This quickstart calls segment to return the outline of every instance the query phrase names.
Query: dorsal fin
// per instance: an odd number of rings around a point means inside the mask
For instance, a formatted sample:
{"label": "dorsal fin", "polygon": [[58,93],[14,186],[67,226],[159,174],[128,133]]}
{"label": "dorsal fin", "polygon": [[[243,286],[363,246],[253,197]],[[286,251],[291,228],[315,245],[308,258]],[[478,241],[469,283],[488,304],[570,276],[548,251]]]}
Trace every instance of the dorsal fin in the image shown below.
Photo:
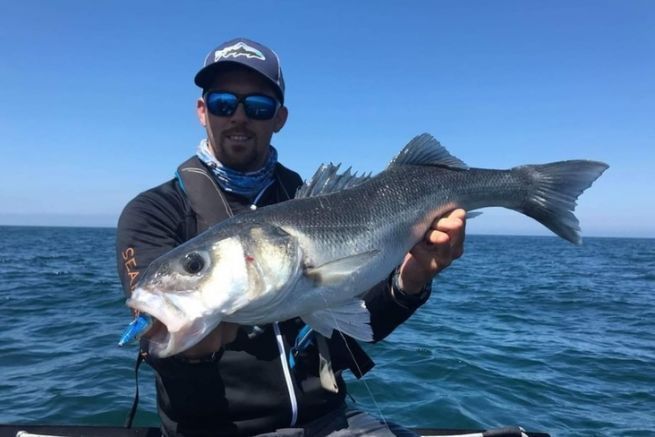
{"label": "dorsal fin", "polygon": [[464,162],[450,154],[438,141],[429,134],[425,133],[414,137],[395,158],[390,162],[389,166],[400,165],[429,165],[444,166],[459,169],[467,169],[469,168]]}
{"label": "dorsal fin", "polygon": [[311,178],[304,183],[297,191],[295,198],[299,198],[314,197],[320,195],[332,193],[357,186],[371,178],[371,173],[359,176],[356,172],[352,174],[350,166],[344,173],[337,174],[341,164],[335,165],[331,163],[329,164],[322,164]]}

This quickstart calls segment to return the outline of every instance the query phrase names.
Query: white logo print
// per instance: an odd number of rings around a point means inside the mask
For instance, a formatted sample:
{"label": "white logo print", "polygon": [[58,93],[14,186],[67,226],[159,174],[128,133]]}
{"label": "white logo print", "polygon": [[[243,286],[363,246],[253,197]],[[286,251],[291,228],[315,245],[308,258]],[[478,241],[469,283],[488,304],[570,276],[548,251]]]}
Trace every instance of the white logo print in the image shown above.
{"label": "white logo print", "polygon": [[262,52],[242,42],[238,43],[216,51],[214,55],[214,62],[215,62],[222,58],[230,58],[245,57],[249,59],[254,58],[264,61],[266,58]]}

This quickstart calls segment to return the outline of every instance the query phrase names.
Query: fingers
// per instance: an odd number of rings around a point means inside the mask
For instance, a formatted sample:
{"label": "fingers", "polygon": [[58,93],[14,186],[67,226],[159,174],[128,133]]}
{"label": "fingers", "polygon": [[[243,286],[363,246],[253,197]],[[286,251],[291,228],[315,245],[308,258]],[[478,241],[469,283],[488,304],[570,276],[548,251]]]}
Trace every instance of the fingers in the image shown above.
{"label": "fingers", "polygon": [[430,234],[441,233],[446,235],[430,235],[429,241],[435,244],[446,244],[446,240],[450,248],[450,255],[453,260],[459,258],[463,253],[464,240],[465,238],[466,211],[462,209],[457,209],[436,221],[436,224]]}
{"label": "fingers", "polygon": [[429,238],[420,242],[412,248],[411,252],[417,265],[426,272],[423,276],[429,276],[428,279],[450,264],[452,259],[452,251],[447,234],[440,231],[431,231]]}
{"label": "fingers", "polygon": [[426,234],[424,239],[412,248],[411,253],[415,259],[414,262],[421,266],[425,271],[435,274],[444,268],[450,265],[453,260],[459,258],[463,253],[463,249],[465,234],[465,222],[466,212],[462,209],[457,209],[435,220]]}
{"label": "fingers", "polygon": [[[457,257],[461,256],[465,235],[465,222],[466,212],[462,209],[457,209],[439,218],[435,219],[425,236],[424,241],[430,245],[439,246],[450,246],[454,251]],[[445,248],[439,248],[442,250]]]}
{"label": "fingers", "polygon": [[425,270],[434,275],[450,265],[453,259],[453,249],[450,243],[450,239],[447,233],[435,230],[431,232],[427,239],[415,245],[411,252],[415,257],[418,264],[422,265]]}
{"label": "fingers", "polygon": [[462,255],[465,235],[465,224],[466,212],[462,209],[456,209],[434,221],[426,234],[424,239],[415,245],[405,257],[400,268],[399,285],[407,292],[411,294],[419,292],[428,281]]}

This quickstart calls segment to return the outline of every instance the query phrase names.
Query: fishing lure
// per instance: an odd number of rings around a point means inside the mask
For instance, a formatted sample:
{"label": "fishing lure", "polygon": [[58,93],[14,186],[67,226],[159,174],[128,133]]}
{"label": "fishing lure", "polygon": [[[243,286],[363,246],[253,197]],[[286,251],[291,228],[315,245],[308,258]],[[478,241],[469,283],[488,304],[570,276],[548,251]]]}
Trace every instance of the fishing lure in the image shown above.
{"label": "fishing lure", "polygon": [[146,314],[139,314],[128,326],[124,331],[118,343],[119,346],[124,346],[124,345],[137,340],[144,334],[152,327],[152,317]]}

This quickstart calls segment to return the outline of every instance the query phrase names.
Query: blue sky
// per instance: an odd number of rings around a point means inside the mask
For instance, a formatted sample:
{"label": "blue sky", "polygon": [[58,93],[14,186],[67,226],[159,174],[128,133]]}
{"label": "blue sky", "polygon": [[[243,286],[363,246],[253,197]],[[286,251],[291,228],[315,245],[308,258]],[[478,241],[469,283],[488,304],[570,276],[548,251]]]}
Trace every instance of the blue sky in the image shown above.
{"label": "blue sky", "polygon": [[[283,131],[273,138],[282,162],[307,178],[321,162],[341,162],[361,171],[379,171],[417,133],[430,132],[455,155],[474,167],[507,168],[515,165],[578,158],[603,160],[612,167],[581,197],[577,211],[586,236],[655,236],[655,170],[655,1],[338,1],[328,2],[272,1],[252,2],[196,1],[0,1],[0,224],[81,225],[114,226],[123,205],[137,193],[171,178],[177,165],[192,153],[204,134],[195,117],[195,100],[199,93],[192,80],[207,52],[224,40],[243,35],[271,46],[280,54],[285,75],[290,118]],[[538,225],[514,212],[491,209],[469,224],[470,233],[549,234]]]}

